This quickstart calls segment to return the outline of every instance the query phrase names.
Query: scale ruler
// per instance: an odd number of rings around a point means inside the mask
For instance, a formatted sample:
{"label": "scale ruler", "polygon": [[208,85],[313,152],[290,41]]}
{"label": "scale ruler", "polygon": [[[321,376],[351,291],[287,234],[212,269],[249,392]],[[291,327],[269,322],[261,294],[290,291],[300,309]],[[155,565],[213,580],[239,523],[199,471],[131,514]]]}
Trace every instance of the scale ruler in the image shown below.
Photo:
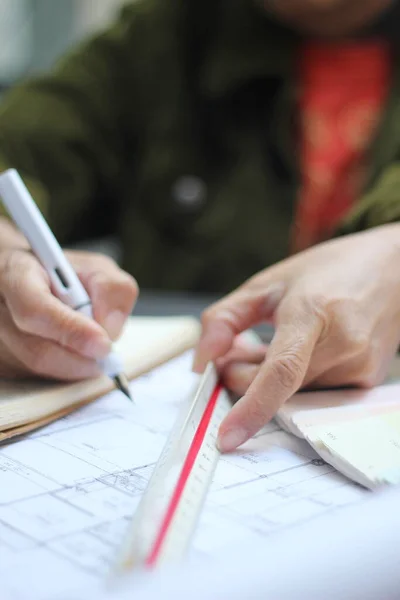
{"label": "scale ruler", "polygon": [[216,445],[219,426],[232,406],[229,395],[219,382],[215,366],[209,364],[201,380],[196,393],[189,407],[185,405],[177,420],[162,452],[130,526],[123,546],[114,567],[114,575],[138,568],[153,568],[165,562],[179,561],[185,554],[193,534],[220,455]]}

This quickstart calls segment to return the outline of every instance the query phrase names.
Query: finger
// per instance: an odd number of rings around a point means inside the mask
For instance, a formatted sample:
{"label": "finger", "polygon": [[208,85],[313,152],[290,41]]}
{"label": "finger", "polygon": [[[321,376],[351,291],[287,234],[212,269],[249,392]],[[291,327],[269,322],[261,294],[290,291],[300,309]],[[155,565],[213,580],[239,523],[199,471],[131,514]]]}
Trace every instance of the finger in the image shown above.
{"label": "finger", "polygon": [[232,362],[221,371],[221,379],[224,385],[231,391],[238,396],[243,396],[247,391],[249,387],[260,371],[260,363]]}
{"label": "finger", "polygon": [[3,375],[8,377],[32,374],[43,377],[74,381],[95,377],[99,375],[100,371],[95,361],[83,357],[62,347],[55,342],[20,332],[10,318],[8,312],[3,308],[0,312],[0,327],[2,338],[0,352],[0,374],[4,371]]}
{"label": "finger", "polygon": [[322,330],[322,321],[318,314],[306,310],[294,299],[281,304],[283,310],[278,314],[276,334],[270,346],[266,360],[245,395],[233,408],[221,425],[219,435],[219,446],[222,451],[228,451],[232,450],[249,439],[273,417],[280,406],[300,388],[307,372],[311,357]]}
{"label": "finger", "polygon": [[268,346],[260,341],[251,341],[244,333],[235,338],[231,349],[223,356],[215,361],[216,365],[218,369],[225,367],[228,363],[236,361],[241,362],[259,362],[263,360]]}
{"label": "finger", "polygon": [[4,343],[2,339],[0,339],[0,378],[6,378],[6,379],[26,377],[28,373],[28,369],[11,353],[9,349]]}
{"label": "finger", "polygon": [[66,306],[51,294],[48,280],[44,271],[34,258],[27,253],[18,253],[1,271],[1,285],[3,297],[15,326],[22,332],[50,340],[85,357],[92,359],[100,359],[106,356],[110,349],[110,342],[104,330],[95,322]]}
{"label": "finger", "polygon": [[284,285],[281,283],[270,284],[254,287],[250,284],[246,284],[228,296],[205,311],[202,317],[202,334],[195,353],[193,368],[198,373],[203,372],[208,362],[213,361],[224,355],[230,350],[237,335],[256,324],[266,320],[272,316],[284,294]]}
{"label": "finger", "polygon": [[216,364],[218,371],[225,369],[231,364],[236,362],[254,364],[260,364],[265,359],[268,346],[264,344],[261,344],[254,347],[232,348],[224,357],[217,359]]}
{"label": "finger", "polygon": [[114,340],[119,337],[126,321],[133,309],[138,296],[138,287],[136,281],[127,273],[120,269],[114,261],[105,256],[82,253],[78,254],[74,253],[72,261],[92,301],[94,318],[107,332],[110,338]]}

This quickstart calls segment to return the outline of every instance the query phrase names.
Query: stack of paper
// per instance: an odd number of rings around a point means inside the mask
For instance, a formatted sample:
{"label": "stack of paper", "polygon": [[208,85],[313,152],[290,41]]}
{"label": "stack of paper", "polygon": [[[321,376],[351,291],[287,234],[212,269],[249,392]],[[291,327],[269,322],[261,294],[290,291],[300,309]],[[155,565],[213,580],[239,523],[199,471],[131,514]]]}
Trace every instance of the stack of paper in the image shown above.
{"label": "stack of paper", "polygon": [[346,391],[307,393],[298,394],[279,411],[276,419],[282,427],[300,437],[305,438],[323,459],[345,475],[365,487],[372,488],[387,484],[400,484],[400,384],[382,386],[370,391]]}
{"label": "stack of paper", "polygon": [[[74,590],[89,589],[84,598],[99,598],[92,586],[105,584],[139,502],[183,404],[191,399],[198,384],[198,377],[191,372],[192,356],[189,352],[132,381],[130,388],[136,404],[130,403],[120,392],[115,391],[30,434],[0,446],[0,597],[14,600],[53,599],[62,591],[64,598],[74,598]],[[286,531],[316,518],[339,512],[352,505],[361,506],[371,495],[336,472],[319,457],[306,441],[284,432],[273,421],[239,449],[221,457],[185,564],[211,564],[237,547],[242,556],[251,556],[246,548],[256,547],[271,535],[275,540]],[[138,329],[128,344],[143,361],[146,353],[137,353]],[[171,597],[166,590],[155,597]],[[296,547],[304,549],[304,541],[300,539]],[[174,338],[171,333],[169,346],[173,346]]]}

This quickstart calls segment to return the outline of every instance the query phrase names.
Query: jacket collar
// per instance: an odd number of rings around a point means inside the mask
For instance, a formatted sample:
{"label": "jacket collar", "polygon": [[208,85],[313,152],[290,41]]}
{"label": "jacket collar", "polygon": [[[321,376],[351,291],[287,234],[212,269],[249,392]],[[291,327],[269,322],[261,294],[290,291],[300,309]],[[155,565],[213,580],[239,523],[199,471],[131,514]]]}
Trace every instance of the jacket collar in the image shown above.
{"label": "jacket collar", "polygon": [[216,23],[211,24],[212,33],[199,76],[200,89],[208,96],[217,97],[223,96],[233,91],[237,88],[256,78],[270,77],[277,78],[284,78],[291,72],[297,36],[282,25],[272,20],[254,0],[214,0],[216,8],[212,15],[208,14],[206,18],[217,19]]}

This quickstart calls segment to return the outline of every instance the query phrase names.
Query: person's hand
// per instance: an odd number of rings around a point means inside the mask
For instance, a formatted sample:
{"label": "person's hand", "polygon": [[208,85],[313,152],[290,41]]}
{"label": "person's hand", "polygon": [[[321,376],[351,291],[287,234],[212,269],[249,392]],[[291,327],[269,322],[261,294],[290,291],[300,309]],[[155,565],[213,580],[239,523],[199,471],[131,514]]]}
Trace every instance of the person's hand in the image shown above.
{"label": "person's hand", "polygon": [[137,298],[138,288],[133,278],[118,268],[114,261],[104,256],[85,252],[67,252],[66,254],[92,300],[94,320],[89,319],[65,305],[52,294],[47,274],[35,257],[27,249],[2,248],[0,252],[0,377],[19,377],[34,375],[65,380],[79,380],[99,375],[96,360],[104,358],[110,350],[111,342],[119,336]]}
{"label": "person's hand", "polygon": [[[322,244],[290,258],[259,273],[231,294],[206,310],[202,319],[203,331],[196,353],[194,369],[201,373],[208,361],[216,361],[226,385],[242,396],[221,425],[218,444],[223,451],[234,449],[252,436],[273,417],[281,405],[302,387],[374,386],[384,379],[390,361],[399,346],[400,338],[400,226],[396,224],[382,227]],[[238,335],[243,331],[263,321],[272,321],[275,326],[275,335],[269,347],[251,347]]]}

